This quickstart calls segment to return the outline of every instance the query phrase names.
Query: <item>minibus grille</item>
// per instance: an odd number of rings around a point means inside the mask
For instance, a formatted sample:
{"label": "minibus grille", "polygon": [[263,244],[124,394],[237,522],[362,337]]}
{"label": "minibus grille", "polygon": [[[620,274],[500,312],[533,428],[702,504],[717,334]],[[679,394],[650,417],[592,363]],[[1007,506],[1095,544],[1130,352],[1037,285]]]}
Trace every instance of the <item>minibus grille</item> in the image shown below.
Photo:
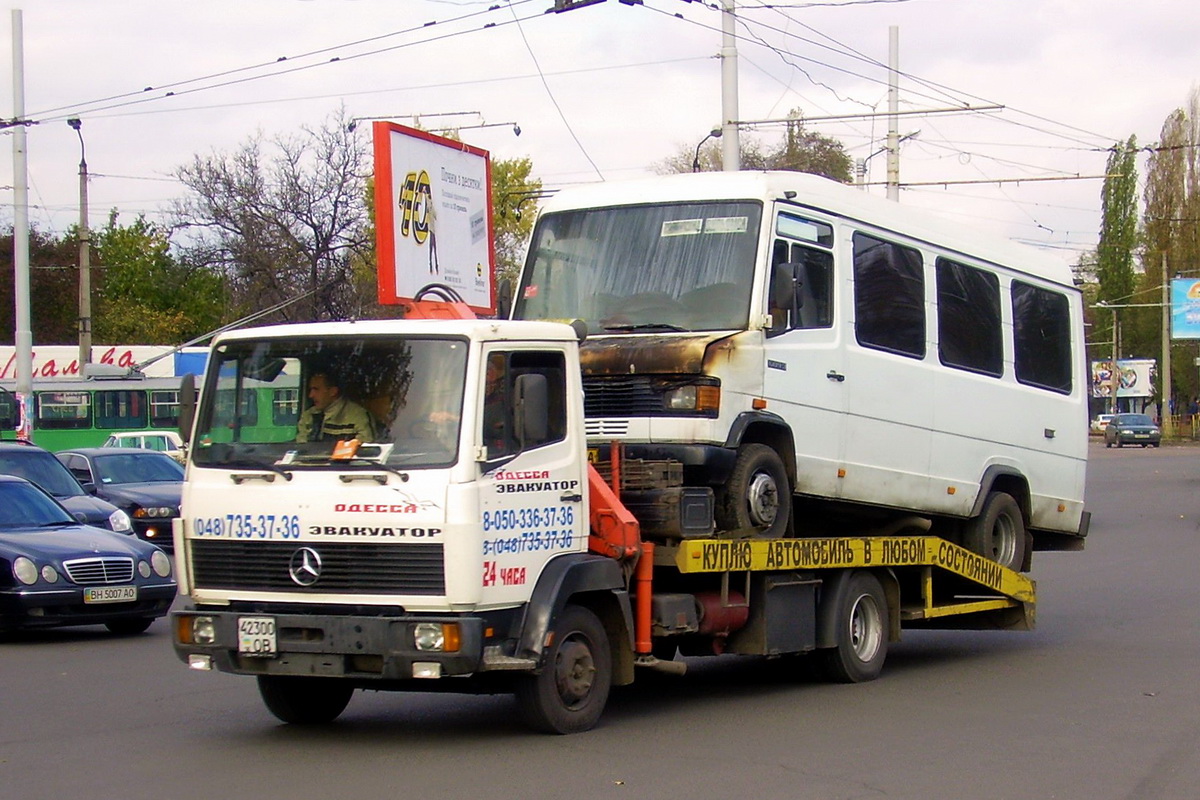
{"label": "minibus grille", "polygon": [[[445,591],[443,546],[439,543],[394,543],[256,542],[209,540],[195,540],[190,543],[194,585],[197,589],[263,591],[281,591],[320,594],[362,594],[443,595]],[[297,570],[307,556],[307,568]]]}
{"label": "minibus grille", "polygon": [[650,376],[632,375],[628,376],[601,376],[583,377],[585,416],[590,418],[609,417],[640,417],[665,415],[661,393],[652,386]]}

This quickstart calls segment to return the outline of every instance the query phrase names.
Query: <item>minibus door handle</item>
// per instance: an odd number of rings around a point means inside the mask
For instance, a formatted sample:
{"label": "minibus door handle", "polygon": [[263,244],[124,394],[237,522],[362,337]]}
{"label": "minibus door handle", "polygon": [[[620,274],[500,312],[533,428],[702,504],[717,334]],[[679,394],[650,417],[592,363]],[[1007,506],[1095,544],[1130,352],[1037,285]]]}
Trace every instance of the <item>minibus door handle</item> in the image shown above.
{"label": "minibus door handle", "polygon": [[845,376],[835,370],[831,370],[827,373],[826,377],[830,380],[838,382],[842,382],[845,380]]}

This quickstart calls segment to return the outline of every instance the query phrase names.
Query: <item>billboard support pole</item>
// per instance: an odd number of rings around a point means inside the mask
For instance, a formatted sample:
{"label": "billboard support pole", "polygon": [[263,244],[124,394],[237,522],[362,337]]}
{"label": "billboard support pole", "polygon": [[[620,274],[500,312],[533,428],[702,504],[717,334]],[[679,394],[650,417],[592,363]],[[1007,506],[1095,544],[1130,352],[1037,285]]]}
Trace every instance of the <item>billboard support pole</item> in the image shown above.
{"label": "billboard support pole", "polygon": [[1160,421],[1163,436],[1169,438],[1174,435],[1174,427],[1171,410],[1171,395],[1172,389],[1170,351],[1170,331],[1171,313],[1166,250],[1162,254],[1162,275],[1163,279],[1162,298],[1162,367],[1160,374],[1162,417]]}

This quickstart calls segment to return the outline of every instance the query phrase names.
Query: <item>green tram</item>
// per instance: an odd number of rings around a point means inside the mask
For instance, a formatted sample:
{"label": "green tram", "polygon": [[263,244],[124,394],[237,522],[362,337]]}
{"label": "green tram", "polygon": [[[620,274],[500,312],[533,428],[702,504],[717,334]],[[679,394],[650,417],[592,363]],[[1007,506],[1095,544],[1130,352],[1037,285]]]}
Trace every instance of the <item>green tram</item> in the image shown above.
{"label": "green tram", "polygon": [[[53,452],[71,448],[100,446],[115,432],[149,430],[179,430],[182,377],[164,377],[41,381],[33,386],[33,443]],[[301,398],[297,381],[290,386],[243,386],[240,390],[218,389],[218,412],[223,417],[247,426],[288,426],[293,433],[301,410]],[[0,386],[0,416],[2,420],[18,420],[13,394],[16,383],[6,380]],[[0,433],[0,440],[16,439],[16,429],[6,426]],[[240,397],[235,410],[235,394]]]}

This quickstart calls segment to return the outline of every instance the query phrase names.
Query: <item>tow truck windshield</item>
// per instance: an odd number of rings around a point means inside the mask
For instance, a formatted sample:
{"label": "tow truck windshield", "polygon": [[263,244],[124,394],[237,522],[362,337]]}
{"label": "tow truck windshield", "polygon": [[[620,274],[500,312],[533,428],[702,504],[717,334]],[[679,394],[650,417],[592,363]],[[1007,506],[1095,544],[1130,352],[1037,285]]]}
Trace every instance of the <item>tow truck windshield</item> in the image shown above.
{"label": "tow truck windshield", "polygon": [[456,461],[468,346],[465,341],[454,338],[373,336],[355,337],[240,340],[226,342],[213,352],[199,406],[193,460],[198,466],[267,469],[286,474],[295,469],[357,469],[444,467]]}

